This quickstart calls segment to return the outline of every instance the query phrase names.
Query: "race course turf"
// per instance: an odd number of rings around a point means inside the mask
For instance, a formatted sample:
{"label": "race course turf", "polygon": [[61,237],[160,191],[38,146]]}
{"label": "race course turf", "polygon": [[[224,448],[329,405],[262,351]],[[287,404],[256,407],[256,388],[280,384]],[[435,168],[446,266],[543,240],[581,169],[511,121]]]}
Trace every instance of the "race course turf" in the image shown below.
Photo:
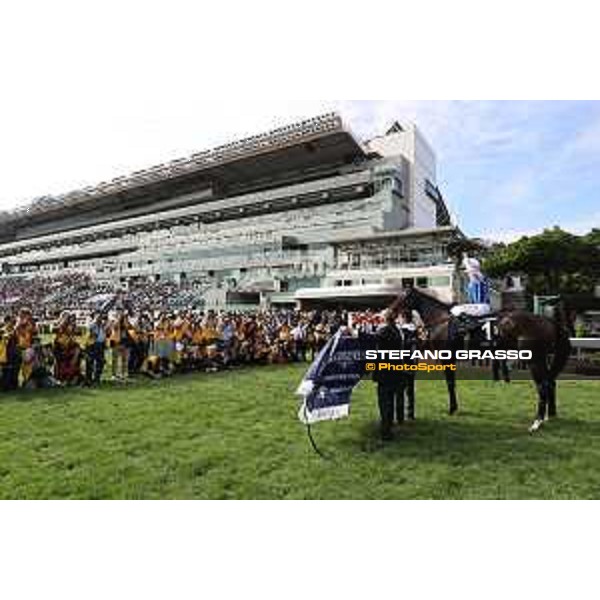
{"label": "race course turf", "polygon": [[246,369],[229,373],[191,375],[155,382],[143,380],[124,386],[107,385],[99,389],[54,390],[0,395],[0,498],[162,499],[488,499],[600,498],[600,382],[561,382],[559,389],[560,418],[534,437],[526,432],[534,414],[535,394],[529,381],[509,385],[470,381],[459,384],[462,411],[458,417],[447,417],[445,386],[439,382],[418,382],[418,422],[398,429],[396,442],[384,446],[378,441],[375,386],[364,381],[354,396],[351,419],[314,427],[315,439],[331,460],[324,461],[314,454],[296,414],[298,405],[294,392],[307,366]]}

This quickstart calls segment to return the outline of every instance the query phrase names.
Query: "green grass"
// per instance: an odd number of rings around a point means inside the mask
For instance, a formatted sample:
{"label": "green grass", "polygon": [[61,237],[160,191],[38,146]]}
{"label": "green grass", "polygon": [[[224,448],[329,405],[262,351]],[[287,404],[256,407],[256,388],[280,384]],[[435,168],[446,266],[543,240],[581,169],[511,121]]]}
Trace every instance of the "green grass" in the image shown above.
{"label": "green grass", "polygon": [[0,498],[309,498],[322,499],[565,498],[600,498],[600,382],[562,382],[559,391],[560,418],[535,438],[526,433],[534,412],[535,398],[530,382],[518,382],[508,386],[484,382],[462,382],[460,390],[463,411],[459,417],[447,418],[445,386],[439,382],[418,382],[419,422],[401,429],[395,443],[384,447],[377,440],[377,415],[374,385],[365,381],[355,394],[352,417],[348,421],[318,425],[314,432],[320,446],[333,458],[324,462],[311,451],[303,426],[296,419],[297,401],[293,394],[305,367],[271,367],[230,373],[187,376],[159,382],[148,382],[91,390],[78,389],[20,393],[0,396]]}

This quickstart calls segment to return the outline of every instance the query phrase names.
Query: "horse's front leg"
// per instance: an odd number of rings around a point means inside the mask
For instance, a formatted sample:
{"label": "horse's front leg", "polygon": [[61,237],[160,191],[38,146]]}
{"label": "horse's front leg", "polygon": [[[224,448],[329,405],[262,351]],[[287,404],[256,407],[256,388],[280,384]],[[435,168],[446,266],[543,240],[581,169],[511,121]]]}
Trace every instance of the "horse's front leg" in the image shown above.
{"label": "horse's front leg", "polygon": [[456,391],[456,372],[450,368],[448,368],[452,365],[448,364],[446,366],[448,367],[445,372],[446,381],[448,390],[449,398],[449,413],[451,416],[457,413],[458,409],[458,403]]}
{"label": "horse's front leg", "polygon": [[533,363],[531,367],[532,374],[535,382],[538,394],[538,408],[536,418],[530,429],[530,433],[534,433],[540,430],[546,419],[551,391],[551,384],[548,378],[547,370],[545,365]]}
{"label": "horse's front leg", "polygon": [[549,389],[547,380],[544,380],[536,384],[539,398],[537,415],[535,420],[530,429],[530,433],[535,433],[540,430],[546,419],[548,404],[548,393]]}
{"label": "horse's front leg", "polygon": [[511,380],[507,361],[492,361],[493,376],[494,382],[501,382],[502,380],[506,383],[511,383]]}

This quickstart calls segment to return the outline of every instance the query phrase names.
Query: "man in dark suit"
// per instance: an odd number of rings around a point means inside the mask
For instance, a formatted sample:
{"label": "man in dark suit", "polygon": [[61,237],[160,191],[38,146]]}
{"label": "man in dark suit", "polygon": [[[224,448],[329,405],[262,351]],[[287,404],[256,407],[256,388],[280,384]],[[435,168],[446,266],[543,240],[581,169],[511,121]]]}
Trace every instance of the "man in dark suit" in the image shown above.
{"label": "man in dark suit", "polygon": [[[401,383],[400,373],[388,370],[375,372],[374,380],[378,385],[378,400],[381,419],[381,436],[383,441],[391,441],[393,437],[394,416],[396,416],[400,422],[404,420],[404,387]],[[397,311],[390,309],[386,314],[386,324],[376,333],[377,350],[403,350],[403,333],[396,323]],[[388,361],[392,364],[404,364],[404,361]]]}
{"label": "man in dark suit", "polygon": [[[397,404],[403,411],[404,407],[404,398],[406,401],[406,416],[409,421],[415,421],[415,384],[416,372],[406,372],[399,375],[399,393],[403,399]],[[414,352],[418,346],[418,337],[419,331],[417,326],[414,321],[414,316],[411,310],[405,310],[400,313],[401,327],[403,342],[403,349]],[[404,412],[397,413],[397,419],[400,424],[404,419]],[[414,364],[414,361],[405,361],[406,364]]]}

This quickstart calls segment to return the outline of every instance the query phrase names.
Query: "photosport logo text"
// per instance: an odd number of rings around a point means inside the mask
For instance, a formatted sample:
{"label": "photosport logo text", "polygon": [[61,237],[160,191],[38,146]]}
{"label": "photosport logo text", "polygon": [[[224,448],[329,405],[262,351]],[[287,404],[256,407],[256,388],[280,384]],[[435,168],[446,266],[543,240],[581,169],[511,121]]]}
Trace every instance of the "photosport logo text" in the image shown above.
{"label": "photosport logo text", "polygon": [[380,362],[382,363],[366,363],[366,370],[369,372],[402,372],[409,373],[413,372],[430,373],[439,373],[449,371],[457,371],[457,364],[430,364],[426,363],[410,364],[397,364]]}

